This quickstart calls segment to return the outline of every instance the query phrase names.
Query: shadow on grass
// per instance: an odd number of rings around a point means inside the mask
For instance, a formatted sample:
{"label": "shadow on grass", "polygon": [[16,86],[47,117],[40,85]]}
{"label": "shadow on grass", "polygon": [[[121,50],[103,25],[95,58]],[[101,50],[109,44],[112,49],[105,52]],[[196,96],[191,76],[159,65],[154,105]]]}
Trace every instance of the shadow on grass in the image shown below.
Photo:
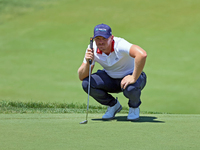
{"label": "shadow on grass", "polygon": [[127,120],[127,116],[118,116],[113,119],[111,120],[104,120],[100,118],[101,119],[97,118],[99,119],[91,119],[94,121],[112,121],[113,120],[127,122],[144,122],[159,123],[164,123],[166,122],[157,120],[156,121],[157,117],[151,116],[140,116],[139,120],[133,121],[129,121]]}

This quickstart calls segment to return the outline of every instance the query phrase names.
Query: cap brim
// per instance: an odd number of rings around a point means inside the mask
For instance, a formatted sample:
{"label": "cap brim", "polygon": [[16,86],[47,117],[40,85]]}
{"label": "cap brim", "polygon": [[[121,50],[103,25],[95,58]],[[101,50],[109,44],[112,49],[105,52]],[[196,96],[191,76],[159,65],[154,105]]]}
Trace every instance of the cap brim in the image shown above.
{"label": "cap brim", "polygon": [[96,34],[93,38],[100,36],[106,38],[107,39],[112,35],[108,35]]}

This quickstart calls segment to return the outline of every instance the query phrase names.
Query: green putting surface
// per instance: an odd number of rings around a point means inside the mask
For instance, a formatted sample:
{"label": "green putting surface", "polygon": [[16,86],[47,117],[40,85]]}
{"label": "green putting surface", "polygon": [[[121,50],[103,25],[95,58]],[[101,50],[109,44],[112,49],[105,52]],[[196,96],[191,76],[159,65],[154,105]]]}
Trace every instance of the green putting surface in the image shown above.
{"label": "green putting surface", "polygon": [[126,114],[117,114],[114,120],[110,121],[102,121],[101,118],[102,114],[89,114],[88,123],[86,124],[79,124],[80,122],[85,120],[85,114],[73,114],[0,114],[0,150],[31,150],[35,149],[40,150],[75,150],[79,149],[84,150],[102,150],[100,149],[108,150],[112,149],[119,150],[123,149],[130,150],[134,149],[145,150],[156,150],[160,149],[165,150],[199,150],[200,146],[199,142],[200,136],[200,115],[186,115],[164,114],[141,114],[140,120],[135,122],[126,121]]}

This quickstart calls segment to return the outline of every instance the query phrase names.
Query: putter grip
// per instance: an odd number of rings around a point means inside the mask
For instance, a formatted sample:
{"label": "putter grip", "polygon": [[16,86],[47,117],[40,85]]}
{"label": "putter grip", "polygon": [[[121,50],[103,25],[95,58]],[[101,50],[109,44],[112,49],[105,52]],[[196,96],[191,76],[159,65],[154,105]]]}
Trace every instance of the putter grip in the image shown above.
{"label": "putter grip", "polygon": [[[91,36],[90,41],[90,47],[93,51],[93,38]],[[89,60],[89,64],[91,65],[92,64],[92,60]]]}

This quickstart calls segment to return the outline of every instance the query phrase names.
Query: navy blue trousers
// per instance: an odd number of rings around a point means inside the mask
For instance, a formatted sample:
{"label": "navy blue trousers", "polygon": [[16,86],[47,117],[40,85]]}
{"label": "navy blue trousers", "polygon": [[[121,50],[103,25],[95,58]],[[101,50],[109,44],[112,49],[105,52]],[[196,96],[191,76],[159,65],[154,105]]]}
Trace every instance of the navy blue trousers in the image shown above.
{"label": "navy blue trousers", "polygon": [[[128,105],[133,108],[137,108],[141,103],[140,94],[141,96],[141,90],[145,87],[146,83],[146,75],[143,71],[137,81],[133,84],[128,85],[126,88],[127,89],[121,89],[121,80],[124,78],[115,79],[110,77],[106,72],[102,70],[98,70],[96,73],[92,74],[91,75],[90,92],[90,96],[92,96],[95,100],[103,105],[109,106],[111,107],[115,105],[117,101],[116,100],[111,94],[112,93],[118,93],[123,92],[124,96],[129,99]],[[88,85],[89,77],[88,77],[84,79],[82,83],[82,86],[85,92],[88,93]]]}

